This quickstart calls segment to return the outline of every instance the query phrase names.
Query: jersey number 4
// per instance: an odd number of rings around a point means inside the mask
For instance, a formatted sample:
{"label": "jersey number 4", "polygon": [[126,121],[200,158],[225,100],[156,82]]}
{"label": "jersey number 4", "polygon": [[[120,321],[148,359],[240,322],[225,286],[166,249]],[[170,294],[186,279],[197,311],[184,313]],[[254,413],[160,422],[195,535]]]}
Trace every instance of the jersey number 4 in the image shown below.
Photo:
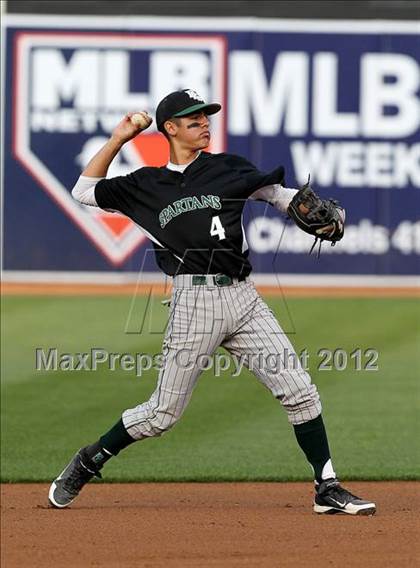
{"label": "jersey number 4", "polygon": [[210,230],[210,235],[213,236],[218,236],[220,241],[226,238],[225,235],[225,230],[220,220],[220,216],[213,216],[212,219]]}

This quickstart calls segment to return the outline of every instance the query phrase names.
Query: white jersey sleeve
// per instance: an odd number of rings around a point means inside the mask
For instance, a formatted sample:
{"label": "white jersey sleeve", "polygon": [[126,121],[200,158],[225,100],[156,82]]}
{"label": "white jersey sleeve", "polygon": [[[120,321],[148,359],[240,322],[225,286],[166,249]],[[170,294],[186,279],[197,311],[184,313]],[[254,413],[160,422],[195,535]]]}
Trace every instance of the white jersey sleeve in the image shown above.
{"label": "white jersey sleeve", "polygon": [[280,211],[286,213],[289,205],[293,197],[298,191],[297,189],[288,188],[284,187],[279,184],[274,184],[259,189],[250,196],[249,199],[256,200],[262,200],[267,202]]}
{"label": "white jersey sleeve", "polygon": [[95,187],[98,182],[105,178],[101,177],[94,177],[80,176],[72,190],[72,195],[74,199],[85,205],[93,206],[98,207],[95,197]]}

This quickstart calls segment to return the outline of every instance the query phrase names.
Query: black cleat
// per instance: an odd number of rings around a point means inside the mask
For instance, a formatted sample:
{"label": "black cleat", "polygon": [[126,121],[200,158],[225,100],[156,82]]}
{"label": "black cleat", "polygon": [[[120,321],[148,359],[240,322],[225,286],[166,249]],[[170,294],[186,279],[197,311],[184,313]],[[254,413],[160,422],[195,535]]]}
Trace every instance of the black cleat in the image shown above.
{"label": "black cleat", "polygon": [[51,485],[49,491],[49,501],[52,506],[56,508],[64,508],[70,505],[77,496],[85,484],[89,482],[94,477],[102,478],[100,472],[84,454],[84,449],[80,449],[76,454],[71,461],[59,476],[54,481]]}
{"label": "black cleat", "polygon": [[353,515],[363,515],[367,516],[374,515],[376,511],[376,507],[375,503],[361,499],[348,491],[342,487],[337,479],[332,478],[324,481],[320,484],[316,486],[315,490],[314,511],[319,514],[332,514],[343,513]]}

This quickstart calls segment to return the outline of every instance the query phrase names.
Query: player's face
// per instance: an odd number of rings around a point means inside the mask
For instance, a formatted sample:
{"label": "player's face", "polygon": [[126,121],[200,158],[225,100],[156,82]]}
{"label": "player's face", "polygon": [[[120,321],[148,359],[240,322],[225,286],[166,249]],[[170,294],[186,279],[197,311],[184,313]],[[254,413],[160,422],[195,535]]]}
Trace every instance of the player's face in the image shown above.
{"label": "player's face", "polygon": [[182,145],[194,150],[203,149],[209,145],[211,135],[209,130],[210,124],[208,116],[203,112],[198,112],[179,119],[178,118],[176,132],[176,138]]}

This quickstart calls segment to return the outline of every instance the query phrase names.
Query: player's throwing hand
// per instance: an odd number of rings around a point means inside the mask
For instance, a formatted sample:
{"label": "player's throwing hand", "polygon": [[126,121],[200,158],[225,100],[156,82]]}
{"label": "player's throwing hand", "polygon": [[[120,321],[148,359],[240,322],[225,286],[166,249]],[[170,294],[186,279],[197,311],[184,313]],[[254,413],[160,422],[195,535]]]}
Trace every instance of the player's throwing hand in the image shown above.
{"label": "player's throwing hand", "polygon": [[112,133],[113,137],[124,143],[130,140],[149,127],[153,120],[145,110],[137,113],[127,113],[114,129]]}

